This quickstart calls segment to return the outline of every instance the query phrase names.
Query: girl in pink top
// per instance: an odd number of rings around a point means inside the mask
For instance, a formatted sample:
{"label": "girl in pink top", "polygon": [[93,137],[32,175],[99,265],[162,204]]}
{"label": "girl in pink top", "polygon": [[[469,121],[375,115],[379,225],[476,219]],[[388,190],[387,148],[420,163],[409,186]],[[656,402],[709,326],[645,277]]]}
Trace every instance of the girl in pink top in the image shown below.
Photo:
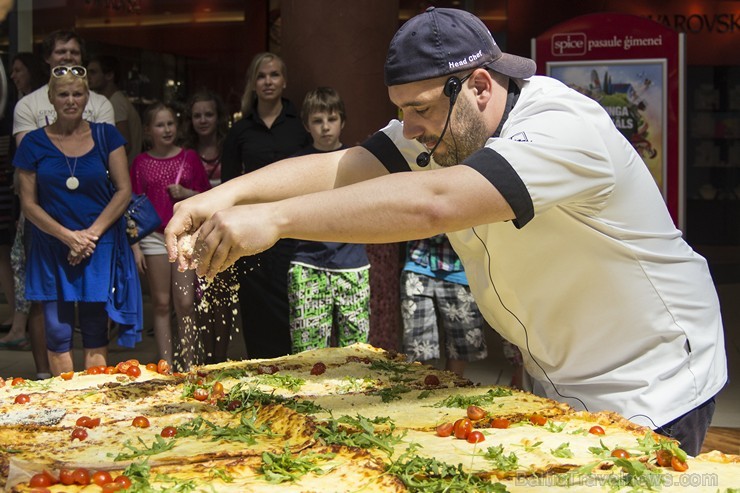
{"label": "girl in pink top", "polygon": [[[209,189],[210,185],[206,172],[197,154],[191,150],[186,150],[176,145],[177,131],[177,119],[173,109],[162,103],[154,103],[144,112],[144,138],[150,150],[137,156],[133,161],[130,172],[133,193],[148,195],[162,221],[160,229],[133,246],[140,272],[146,273],[152,298],[154,331],[160,358],[165,360],[179,370],[187,370],[192,364],[196,339],[196,328],[192,318],[194,308],[195,276],[194,271],[178,272],[176,264],[169,263],[164,245],[163,231],[172,216],[174,203]],[[171,327],[171,313],[173,302],[178,323],[179,357],[174,357]]]}

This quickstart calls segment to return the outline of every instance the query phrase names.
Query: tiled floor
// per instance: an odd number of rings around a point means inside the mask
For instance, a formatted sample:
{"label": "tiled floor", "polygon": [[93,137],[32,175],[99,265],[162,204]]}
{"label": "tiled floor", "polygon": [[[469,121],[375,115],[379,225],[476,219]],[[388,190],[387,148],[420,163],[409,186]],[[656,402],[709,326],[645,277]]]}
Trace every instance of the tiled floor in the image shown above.
{"label": "tiled floor", "polygon": [[[727,354],[729,360],[730,382],[717,398],[717,406],[712,425],[719,427],[740,428],[740,284],[719,284],[718,289],[722,306],[725,329]],[[477,383],[486,384],[509,384],[511,376],[511,367],[503,357],[498,337],[491,333],[489,339],[489,357],[485,360],[470,365],[465,376]],[[0,351],[0,377],[19,376],[26,378],[35,378],[35,371],[31,353],[27,351]],[[116,362],[131,358],[136,358],[143,362],[151,362],[157,360],[156,347],[153,337],[145,336],[144,341],[132,350],[112,346],[109,361]],[[229,354],[230,359],[243,359],[246,355],[241,334],[233,334]],[[4,319],[8,310],[8,306],[0,303],[0,320]],[[82,368],[81,351],[77,350],[75,354],[77,368]]]}

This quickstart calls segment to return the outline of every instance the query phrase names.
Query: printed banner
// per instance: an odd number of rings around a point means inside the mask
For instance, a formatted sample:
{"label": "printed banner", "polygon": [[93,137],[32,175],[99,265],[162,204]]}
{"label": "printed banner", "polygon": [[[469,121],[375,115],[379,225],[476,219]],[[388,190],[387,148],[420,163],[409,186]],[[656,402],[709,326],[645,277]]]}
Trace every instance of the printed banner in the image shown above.
{"label": "printed banner", "polygon": [[592,14],[575,18],[552,28],[533,41],[533,55],[538,65],[538,73],[551,76],[596,100],[606,109],[617,127],[630,142],[642,158],[662,192],[676,225],[681,229],[684,221],[683,177],[683,35],[649,19],[625,14]]}

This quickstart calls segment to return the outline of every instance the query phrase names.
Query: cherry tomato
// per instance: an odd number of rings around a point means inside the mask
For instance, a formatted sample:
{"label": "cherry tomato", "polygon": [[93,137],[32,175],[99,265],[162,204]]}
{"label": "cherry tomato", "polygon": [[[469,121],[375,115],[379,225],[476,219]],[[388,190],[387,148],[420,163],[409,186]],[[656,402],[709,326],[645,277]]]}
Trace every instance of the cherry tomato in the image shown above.
{"label": "cherry tomato", "polygon": [[14,377],[11,382],[11,386],[14,386],[19,385],[25,383],[25,379],[21,377]]}
{"label": "cherry tomato", "polygon": [[102,486],[102,492],[105,493],[112,493],[120,491],[124,489],[125,488],[121,485],[115,482],[110,482],[103,485]]}
{"label": "cherry tomato", "polygon": [[47,471],[43,471],[43,472],[35,474],[31,477],[29,484],[32,487],[43,487],[52,486],[56,482],[54,478]]}
{"label": "cherry tomato", "polygon": [[227,410],[231,412],[238,410],[242,406],[242,402],[239,400],[232,400],[228,402],[227,406]]}
{"label": "cherry tomato", "polygon": [[430,374],[425,377],[424,381],[424,385],[427,386],[438,386],[440,385],[440,381],[438,377],[438,376]]}
{"label": "cherry tomato", "polygon": [[611,453],[611,457],[626,459],[630,458],[631,457],[630,453],[623,449],[614,449]]}
{"label": "cherry tomato", "polygon": [[204,401],[208,399],[209,395],[208,390],[207,390],[203,388],[196,388],[193,393],[193,398],[199,401]]}
{"label": "cherry tomato", "polygon": [[82,485],[86,485],[90,484],[90,474],[88,470],[83,468],[78,468],[73,471],[73,476],[75,484]]}
{"label": "cherry tomato", "polygon": [[88,437],[88,433],[85,428],[80,427],[76,427],[73,431],[71,435],[71,440],[73,441],[76,439],[83,441]]}
{"label": "cherry tomato", "polygon": [[121,485],[123,489],[126,489],[131,487],[132,483],[130,479],[126,476],[124,475],[120,475],[114,479],[114,483]]}
{"label": "cherry tomato", "polygon": [[492,428],[501,429],[505,429],[510,427],[511,423],[508,419],[504,418],[494,418],[491,422],[491,426]]}
{"label": "cherry tomato", "polygon": [[456,438],[461,439],[466,439],[472,430],[473,426],[471,420],[467,418],[463,418],[457,420],[454,424],[454,434]]}
{"label": "cherry tomato", "polygon": [[92,419],[87,416],[82,416],[76,420],[76,426],[81,427],[86,427],[90,419]]}
{"label": "cherry tomato", "polygon": [[63,380],[67,381],[72,379],[74,375],[74,371],[68,371],[70,372],[66,372],[62,373],[59,375]]}
{"label": "cherry tomato", "polygon": [[134,378],[138,378],[141,374],[141,370],[139,366],[130,366],[127,371],[126,373],[129,377]]}
{"label": "cherry tomato", "polygon": [[86,374],[91,375],[97,375],[101,374],[101,371],[99,366],[94,366],[86,369]]}
{"label": "cherry tomato", "polygon": [[544,426],[547,422],[547,418],[543,417],[545,416],[538,415],[534,414],[536,415],[531,415],[529,419],[532,424],[539,426]]}
{"label": "cherry tomato", "polygon": [[480,420],[486,416],[486,411],[480,407],[475,405],[470,405],[467,409],[467,414],[468,418],[474,421]]}
{"label": "cherry tomato", "polygon": [[452,435],[454,428],[454,424],[452,423],[444,423],[437,426],[436,431],[437,436],[444,437],[448,437]]}
{"label": "cherry tomato", "polygon": [[113,366],[106,366],[106,367],[103,373],[108,375],[112,375],[117,373],[117,371],[115,367]]}
{"label": "cherry tomato", "polygon": [[470,432],[470,433],[467,437],[467,441],[470,443],[479,443],[485,440],[485,437],[483,433],[477,430],[475,430]]}
{"label": "cherry tomato", "polygon": [[140,362],[136,359],[130,359],[125,362],[132,366],[140,366]]}
{"label": "cherry tomato", "polygon": [[663,449],[659,449],[656,453],[656,461],[659,466],[664,467],[671,467],[671,461],[673,457],[673,453],[669,450]]}
{"label": "cherry tomato", "polygon": [[30,396],[26,394],[19,394],[15,397],[14,402],[16,404],[26,404],[30,402]]}
{"label": "cherry tomato", "polygon": [[605,431],[602,426],[594,425],[596,426],[592,426],[589,430],[589,433],[597,435],[605,435]]}
{"label": "cherry tomato", "polygon": [[147,428],[151,425],[149,421],[146,417],[142,416],[136,416],[132,422],[132,426],[140,428]]}
{"label": "cherry tomato", "polygon": [[161,430],[160,435],[161,436],[165,438],[171,438],[176,436],[177,434],[177,428],[172,426],[166,426]]}
{"label": "cherry tomato", "polygon": [[92,429],[100,425],[101,420],[102,419],[98,417],[96,418],[90,418],[86,424],[84,426],[89,429]]}
{"label": "cherry tomato", "polygon": [[169,363],[165,360],[161,358],[157,364],[157,371],[158,373],[163,375],[167,375],[171,374],[171,367]]}
{"label": "cherry tomato", "polygon": [[73,470],[69,469],[61,469],[59,472],[59,476],[60,482],[64,485],[70,485],[74,484],[74,481]]}
{"label": "cherry tomato", "polygon": [[127,362],[120,362],[115,366],[117,373],[123,374],[127,374],[128,369],[132,366]]}
{"label": "cherry tomato", "polygon": [[157,372],[157,364],[155,363],[147,363],[145,367],[146,369],[153,372]]}
{"label": "cherry tomato", "polygon": [[686,471],[689,468],[687,463],[681,460],[676,456],[674,455],[671,459],[671,466],[675,471],[682,472]]}
{"label": "cherry tomato", "polygon": [[224,394],[224,387],[222,383],[220,382],[215,382],[212,386],[211,393],[212,395],[217,396],[223,396]]}
{"label": "cherry tomato", "polygon": [[322,362],[316,362],[318,363],[314,364],[310,372],[311,375],[319,375],[324,374],[327,368],[326,365]]}
{"label": "cherry tomato", "polygon": [[91,482],[101,487],[106,484],[112,482],[113,480],[109,472],[105,471],[97,471],[91,475]]}

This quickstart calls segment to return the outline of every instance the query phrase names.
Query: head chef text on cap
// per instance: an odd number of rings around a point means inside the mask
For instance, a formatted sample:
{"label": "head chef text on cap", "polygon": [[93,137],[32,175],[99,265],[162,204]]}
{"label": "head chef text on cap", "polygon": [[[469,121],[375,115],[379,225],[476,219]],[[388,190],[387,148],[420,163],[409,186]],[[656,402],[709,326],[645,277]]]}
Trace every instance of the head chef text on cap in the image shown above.
{"label": "head chef text on cap", "polygon": [[458,61],[452,61],[448,62],[450,68],[456,68],[464,66],[475,61],[483,56],[482,50],[480,50],[476,53],[472,54],[466,58]]}

